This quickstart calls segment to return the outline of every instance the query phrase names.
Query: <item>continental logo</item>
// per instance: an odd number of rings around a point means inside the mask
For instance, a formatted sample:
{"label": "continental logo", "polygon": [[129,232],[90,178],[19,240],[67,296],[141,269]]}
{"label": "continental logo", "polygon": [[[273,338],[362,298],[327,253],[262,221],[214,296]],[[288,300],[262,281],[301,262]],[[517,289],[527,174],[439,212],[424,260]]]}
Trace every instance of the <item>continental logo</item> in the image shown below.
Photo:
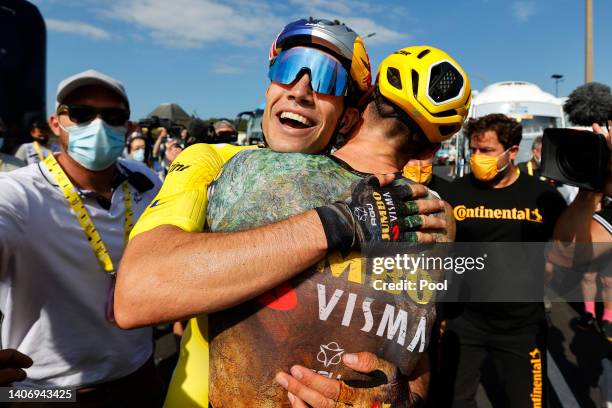
{"label": "continental logo", "polygon": [[464,205],[460,205],[455,207],[453,211],[454,216],[457,221],[462,221],[468,218],[500,219],[515,220],[524,220],[538,223],[542,223],[543,219],[538,208],[532,209],[528,208],[520,209],[515,208],[509,209],[492,209],[481,206],[473,208],[468,208]]}
{"label": "continental logo", "polygon": [[532,352],[529,353],[530,357],[530,362],[532,370],[533,382],[532,391],[530,395],[532,403],[533,408],[542,408],[543,394],[542,359],[541,353],[539,349],[535,348]]}

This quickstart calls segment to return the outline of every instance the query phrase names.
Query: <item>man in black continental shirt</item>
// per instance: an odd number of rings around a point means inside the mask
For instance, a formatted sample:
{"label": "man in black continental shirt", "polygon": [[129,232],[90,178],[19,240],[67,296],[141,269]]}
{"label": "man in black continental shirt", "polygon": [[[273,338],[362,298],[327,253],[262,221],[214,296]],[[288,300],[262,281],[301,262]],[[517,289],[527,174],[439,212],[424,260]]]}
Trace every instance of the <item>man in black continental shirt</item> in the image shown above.
{"label": "man in black continental shirt", "polygon": [[[501,384],[500,403],[513,407],[534,407],[544,405],[543,388],[545,365],[542,332],[545,315],[542,302],[513,302],[514,295],[521,296],[531,288],[537,292],[543,289],[544,252],[532,244],[518,248],[517,242],[545,242],[551,239],[555,222],[566,206],[564,200],[555,189],[533,177],[518,172],[514,163],[522,136],[521,124],[501,114],[492,114],[468,121],[464,130],[470,141],[472,173],[446,186],[437,186],[440,195],[451,204],[457,225],[456,242],[483,243],[473,246],[474,251],[489,252],[485,272],[464,277],[470,284],[471,298],[479,301],[454,305],[446,311],[447,324],[443,342],[442,367],[444,393],[453,399],[441,405],[447,407],[475,407],[475,396],[479,382],[481,365],[487,355],[491,358]],[[499,299],[511,301],[499,303]],[[509,260],[513,267],[507,268]]]}

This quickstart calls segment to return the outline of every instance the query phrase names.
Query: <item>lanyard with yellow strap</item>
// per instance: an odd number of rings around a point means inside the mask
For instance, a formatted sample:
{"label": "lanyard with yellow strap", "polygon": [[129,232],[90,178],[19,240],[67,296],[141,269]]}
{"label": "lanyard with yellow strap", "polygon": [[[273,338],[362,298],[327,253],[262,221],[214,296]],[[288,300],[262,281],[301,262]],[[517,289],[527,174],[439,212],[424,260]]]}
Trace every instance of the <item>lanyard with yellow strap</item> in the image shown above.
{"label": "lanyard with yellow strap", "polygon": [[[102,268],[112,279],[112,281],[107,299],[106,310],[106,314],[109,321],[114,321],[113,310],[113,304],[115,277],[116,272],[109,253],[93,222],[75,188],[55,158],[53,154],[49,154],[43,161],[45,165],[62,191],[68,202],[87,238],[88,242],[97,258],[99,263]],[[123,198],[125,211],[124,224],[124,242],[127,243],[131,231],[133,227],[133,218],[132,201],[128,183],[126,180],[122,185],[123,191]]]}
{"label": "lanyard with yellow strap", "polygon": [[36,141],[34,141],[33,144],[35,150],[38,156],[40,161],[42,161],[44,160],[44,156],[41,151],[39,143]]}

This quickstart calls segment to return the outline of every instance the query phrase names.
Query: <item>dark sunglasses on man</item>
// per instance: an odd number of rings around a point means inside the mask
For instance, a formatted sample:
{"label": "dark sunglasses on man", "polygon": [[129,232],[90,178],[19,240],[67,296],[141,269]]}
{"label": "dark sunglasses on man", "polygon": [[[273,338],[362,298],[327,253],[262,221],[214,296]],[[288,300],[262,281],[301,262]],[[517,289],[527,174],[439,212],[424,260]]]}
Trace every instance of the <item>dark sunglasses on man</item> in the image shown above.
{"label": "dark sunglasses on man", "polygon": [[129,110],[122,108],[99,108],[87,105],[68,105],[62,104],[58,106],[57,113],[58,115],[67,114],[71,121],[77,124],[83,124],[93,121],[99,114],[104,122],[111,126],[123,126],[128,121],[130,114]]}

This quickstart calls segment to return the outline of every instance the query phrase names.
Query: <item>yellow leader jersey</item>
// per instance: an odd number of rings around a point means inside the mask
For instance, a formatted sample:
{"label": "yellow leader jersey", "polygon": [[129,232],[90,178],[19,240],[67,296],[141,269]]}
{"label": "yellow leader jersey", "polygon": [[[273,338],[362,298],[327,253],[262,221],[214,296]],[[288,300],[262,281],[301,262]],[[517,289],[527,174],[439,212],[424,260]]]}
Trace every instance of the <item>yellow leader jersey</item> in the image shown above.
{"label": "yellow leader jersey", "polygon": [[[224,164],[240,151],[257,146],[245,146],[196,144],[184,150],[171,165],[161,190],[144,212],[132,230],[130,238],[161,225],[174,225],[188,232],[200,232],[204,227],[208,202],[207,188],[215,180]],[[184,333],[181,345],[179,360],[173,376],[165,402],[165,407],[208,407],[208,385],[209,365],[207,316],[203,315],[190,320]]]}

